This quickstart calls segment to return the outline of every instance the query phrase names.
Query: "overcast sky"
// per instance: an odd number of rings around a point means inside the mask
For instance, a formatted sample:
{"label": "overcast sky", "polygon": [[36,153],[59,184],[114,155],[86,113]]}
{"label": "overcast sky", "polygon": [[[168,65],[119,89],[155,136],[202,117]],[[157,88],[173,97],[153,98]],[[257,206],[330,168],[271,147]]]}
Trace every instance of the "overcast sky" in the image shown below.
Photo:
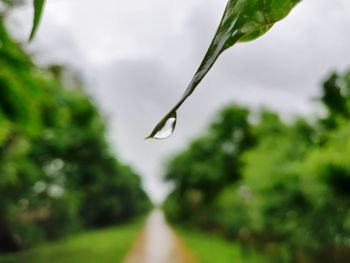
{"label": "overcast sky", "polygon": [[[202,58],[213,36],[227,0],[140,0],[136,1],[114,0],[48,0],[41,26],[36,38],[28,48],[42,62],[53,62],[71,65],[84,76],[90,93],[108,118],[110,140],[118,156],[131,165],[142,175],[145,188],[154,200],[159,201],[166,195],[167,189],[161,179],[164,161],[173,153],[187,145],[189,140],[204,130],[219,108],[230,102],[237,102],[255,109],[263,105],[278,111],[285,116],[296,114],[312,114],[317,111],[317,105],[310,100],[319,94],[319,84],[329,71],[335,69],[343,71],[350,65],[350,0],[303,0],[286,19],[274,26],[272,30],[256,41],[237,45],[224,53],[194,94],[180,110],[177,129],[172,137],[164,141],[144,140],[154,126],[181,96]],[[32,16],[30,7],[15,12],[15,23],[13,27],[18,39],[24,39],[24,33],[28,34]]]}

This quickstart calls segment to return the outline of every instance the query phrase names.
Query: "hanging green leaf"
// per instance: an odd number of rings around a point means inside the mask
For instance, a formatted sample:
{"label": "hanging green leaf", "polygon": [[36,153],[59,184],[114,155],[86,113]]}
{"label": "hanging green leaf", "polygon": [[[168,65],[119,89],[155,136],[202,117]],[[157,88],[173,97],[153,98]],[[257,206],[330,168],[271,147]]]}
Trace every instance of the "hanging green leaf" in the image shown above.
{"label": "hanging green leaf", "polygon": [[[211,68],[221,53],[239,41],[250,41],[259,37],[265,33],[278,21],[284,18],[300,0],[229,0],[222,19],[212,42],[203,60],[188,87],[185,91],[182,97],[178,102],[163,119],[159,122],[151,133],[147,138],[164,139],[163,133],[170,136],[175,128],[176,118],[176,112],[179,108],[192,93]],[[169,134],[169,122],[175,124],[170,126],[172,130]],[[166,129],[166,134],[162,131]]]}
{"label": "hanging green leaf", "polygon": [[29,39],[30,42],[34,37],[39,26],[42,15],[43,9],[45,2],[45,0],[35,0],[33,1],[34,9],[34,19],[31,33]]}

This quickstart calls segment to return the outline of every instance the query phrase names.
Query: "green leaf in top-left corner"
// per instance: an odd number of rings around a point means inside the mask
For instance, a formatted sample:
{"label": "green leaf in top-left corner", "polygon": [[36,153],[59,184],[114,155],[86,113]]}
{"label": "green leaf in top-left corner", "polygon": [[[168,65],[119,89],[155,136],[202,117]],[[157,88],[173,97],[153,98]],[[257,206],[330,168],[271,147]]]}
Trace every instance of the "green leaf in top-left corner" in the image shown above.
{"label": "green leaf in top-left corner", "polygon": [[32,29],[29,39],[30,42],[34,37],[37,31],[38,27],[39,26],[42,15],[43,9],[45,2],[45,0],[33,0],[34,10],[34,17]]}

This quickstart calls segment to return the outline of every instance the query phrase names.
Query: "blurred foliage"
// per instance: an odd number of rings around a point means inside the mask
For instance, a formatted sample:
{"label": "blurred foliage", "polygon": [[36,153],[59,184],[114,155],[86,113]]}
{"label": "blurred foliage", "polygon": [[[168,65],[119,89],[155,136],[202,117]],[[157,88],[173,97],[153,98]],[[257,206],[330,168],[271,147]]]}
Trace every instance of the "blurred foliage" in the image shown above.
{"label": "blurred foliage", "polygon": [[60,77],[65,68],[54,66],[49,69],[38,69],[17,43],[13,41],[6,31],[4,24],[0,21],[0,189],[0,251],[12,251],[27,247],[46,239],[53,239],[87,227],[101,227],[127,220],[146,211],[150,205],[148,198],[142,189],[139,177],[129,166],[123,164],[115,158],[106,141],[106,130],[104,121],[96,108],[80,87],[63,87],[65,81]]}
{"label": "blurred foliage", "polygon": [[49,242],[27,250],[17,253],[0,254],[0,263],[49,263],[75,263],[79,262],[90,263],[97,263],[122,262],[139,233],[139,232],[142,227],[143,220],[138,219],[124,224],[103,229],[86,231],[54,242]]}
{"label": "blurred foliage", "polygon": [[169,164],[165,179],[175,183],[175,190],[172,194],[177,200],[171,208],[176,210],[173,213],[175,217],[179,216],[179,218],[197,216],[196,212],[195,214],[189,212],[198,209],[198,217],[202,220],[201,224],[207,224],[206,217],[207,209],[201,210],[204,204],[208,205],[212,202],[222,188],[229,183],[236,181],[241,177],[240,170],[242,164],[239,155],[248,147],[252,144],[252,137],[248,122],[248,110],[235,107],[231,107],[224,110],[222,113],[209,129],[208,133],[197,139],[192,142],[186,151],[174,158]]}
{"label": "blurred foliage", "polygon": [[216,233],[226,238],[239,241],[244,252],[259,250],[271,257],[270,262],[294,262],[341,263],[350,262],[350,122],[348,118],[350,114],[350,71],[343,74],[333,73],[324,81],[320,100],[328,112],[326,117],[310,120],[300,117],[288,122],[281,120],[277,114],[265,109],[257,115],[235,105],[230,105],[220,112],[217,118],[205,134],[196,139],[184,150],[169,161],[164,178],[174,184],[174,190],[165,202],[164,207],[169,220]]}

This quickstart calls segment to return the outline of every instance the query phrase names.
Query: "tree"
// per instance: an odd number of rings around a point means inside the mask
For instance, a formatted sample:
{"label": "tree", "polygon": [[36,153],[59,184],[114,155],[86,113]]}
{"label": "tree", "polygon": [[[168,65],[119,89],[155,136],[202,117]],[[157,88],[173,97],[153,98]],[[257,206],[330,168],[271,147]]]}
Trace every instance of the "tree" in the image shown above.
{"label": "tree", "polygon": [[[192,215],[195,217],[203,218],[202,212],[206,211],[222,188],[228,184],[239,180],[241,176],[241,165],[240,154],[252,145],[253,140],[248,119],[248,110],[232,105],[230,105],[221,111],[217,118],[209,128],[208,132],[201,137],[193,141],[186,150],[180,153],[169,162],[165,175],[166,180],[171,182],[176,186],[174,191],[168,199],[175,198],[182,209],[176,211],[182,210],[179,217],[183,219]],[[200,211],[196,214],[194,210]]]}
{"label": "tree", "polygon": [[[12,251],[31,246],[44,239],[54,239],[86,227],[95,227],[104,226],[124,221],[145,212],[150,206],[150,201],[142,189],[141,182],[138,175],[129,167],[117,160],[108,145],[104,120],[95,105],[84,93],[80,86],[65,86],[65,82],[57,72],[58,67],[53,67],[49,70],[39,69],[17,43],[13,41],[0,21],[0,102],[0,244],[0,251]],[[78,85],[80,82],[69,82]]]}
{"label": "tree", "polygon": [[329,128],[336,127],[340,119],[348,119],[350,115],[350,73],[349,71],[342,74],[335,73],[331,73],[329,77],[324,81],[322,89],[323,93],[320,100],[325,107],[327,111],[328,115],[322,122]]}
{"label": "tree", "polygon": [[[173,182],[174,190],[164,204],[167,217],[171,220],[204,230],[218,233],[226,238],[233,239],[240,242],[244,251],[252,249],[260,249],[271,257],[271,262],[299,263],[303,262],[338,263],[348,262],[350,258],[350,250],[347,242],[350,236],[349,213],[350,170],[348,162],[349,150],[349,123],[347,106],[350,100],[347,93],[350,83],[347,79],[335,74],[322,86],[326,91],[323,99],[329,112],[328,119],[332,120],[333,126],[319,126],[325,120],[319,119],[308,121],[300,116],[289,122],[283,121],[277,114],[264,109],[252,124],[248,122],[249,111],[236,108],[225,108],[205,134],[195,139],[186,150],[177,154],[170,162],[165,173],[166,179]],[[238,136],[234,133],[244,130],[244,136]],[[237,142],[236,137],[246,138]],[[336,102],[329,98],[337,98]]]}

